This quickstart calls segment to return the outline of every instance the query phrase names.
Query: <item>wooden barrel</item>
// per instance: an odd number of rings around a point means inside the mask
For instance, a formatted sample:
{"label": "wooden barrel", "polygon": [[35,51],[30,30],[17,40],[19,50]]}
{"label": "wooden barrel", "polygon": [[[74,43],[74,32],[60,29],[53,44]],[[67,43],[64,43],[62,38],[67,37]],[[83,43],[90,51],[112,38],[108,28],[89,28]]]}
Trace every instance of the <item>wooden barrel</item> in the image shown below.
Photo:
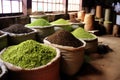
{"label": "wooden barrel", "polygon": [[102,18],[102,6],[98,5],[96,7],[96,18]]}

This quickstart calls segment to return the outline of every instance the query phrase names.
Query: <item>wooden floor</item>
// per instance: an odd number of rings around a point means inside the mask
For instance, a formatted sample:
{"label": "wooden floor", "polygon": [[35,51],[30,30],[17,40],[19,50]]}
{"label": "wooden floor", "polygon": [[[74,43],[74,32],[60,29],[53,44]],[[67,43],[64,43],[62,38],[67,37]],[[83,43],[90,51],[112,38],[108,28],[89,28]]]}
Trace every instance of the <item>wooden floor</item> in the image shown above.
{"label": "wooden floor", "polygon": [[108,45],[109,48],[113,50],[110,50],[108,53],[104,54],[99,54],[99,55],[96,53],[89,56],[92,58],[94,58],[88,63],[84,63],[81,68],[79,72],[75,75],[70,77],[66,77],[66,75],[63,75],[61,79],[64,80],[120,80],[120,37],[114,37],[111,35],[106,35],[98,37],[98,39],[99,43]]}

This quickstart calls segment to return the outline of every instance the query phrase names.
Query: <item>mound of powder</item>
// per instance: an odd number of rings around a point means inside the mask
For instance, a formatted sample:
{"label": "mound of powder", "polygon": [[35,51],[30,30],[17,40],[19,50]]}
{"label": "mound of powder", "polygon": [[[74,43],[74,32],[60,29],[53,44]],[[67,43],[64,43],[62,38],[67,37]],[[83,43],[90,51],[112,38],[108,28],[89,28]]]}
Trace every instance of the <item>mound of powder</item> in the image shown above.
{"label": "mound of powder", "polygon": [[14,24],[6,28],[2,29],[2,31],[13,33],[17,34],[26,33],[32,32],[34,30],[24,27],[24,25],[20,24]]}
{"label": "mound of powder", "polygon": [[79,47],[83,45],[83,43],[72,35],[71,33],[65,30],[60,30],[58,31],[57,31],[53,34],[49,36],[48,36],[47,40],[52,43],[60,45],[66,46]]}
{"label": "mound of powder", "polygon": [[37,67],[44,65],[45,65],[53,59],[56,55],[56,50],[51,47],[41,43],[37,42],[33,40],[28,40],[26,41],[25,41],[17,45],[11,46],[6,49],[1,55],[2,60],[10,63],[17,66],[22,67],[20,68],[25,68],[29,69]]}

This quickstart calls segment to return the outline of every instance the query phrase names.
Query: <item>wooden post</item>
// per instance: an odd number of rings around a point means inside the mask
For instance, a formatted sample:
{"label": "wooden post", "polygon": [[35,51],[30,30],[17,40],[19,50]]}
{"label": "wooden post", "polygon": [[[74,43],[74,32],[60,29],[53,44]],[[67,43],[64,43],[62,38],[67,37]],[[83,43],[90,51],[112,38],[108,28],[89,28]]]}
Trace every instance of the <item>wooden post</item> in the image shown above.
{"label": "wooden post", "polygon": [[82,4],[83,0],[80,0],[80,10],[82,10]]}
{"label": "wooden post", "polygon": [[22,4],[23,4],[22,8],[23,12],[24,15],[28,15],[32,13],[32,0],[22,0]]}
{"label": "wooden post", "polygon": [[65,13],[67,16],[68,12],[68,0],[64,0],[65,8]]}

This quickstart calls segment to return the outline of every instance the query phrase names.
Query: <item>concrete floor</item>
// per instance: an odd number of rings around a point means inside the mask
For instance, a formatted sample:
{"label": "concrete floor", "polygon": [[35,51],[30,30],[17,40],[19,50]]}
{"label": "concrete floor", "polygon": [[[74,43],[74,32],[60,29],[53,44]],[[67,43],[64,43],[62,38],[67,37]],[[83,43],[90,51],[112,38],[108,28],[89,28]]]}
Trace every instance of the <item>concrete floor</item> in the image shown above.
{"label": "concrete floor", "polygon": [[120,38],[118,37],[114,37],[111,35],[106,35],[98,37],[99,44],[100,43],[108,45],[111,50],[112,48],[112,51],[109,51],[109,52],[105,54],[101,54],[95,53],[90,55],[91,58],[94,58],[88,63],[84,63],[81,68],[79,72],[74,76],[70,77],[64,77],[64,75],[62,80],[120,80]]}

